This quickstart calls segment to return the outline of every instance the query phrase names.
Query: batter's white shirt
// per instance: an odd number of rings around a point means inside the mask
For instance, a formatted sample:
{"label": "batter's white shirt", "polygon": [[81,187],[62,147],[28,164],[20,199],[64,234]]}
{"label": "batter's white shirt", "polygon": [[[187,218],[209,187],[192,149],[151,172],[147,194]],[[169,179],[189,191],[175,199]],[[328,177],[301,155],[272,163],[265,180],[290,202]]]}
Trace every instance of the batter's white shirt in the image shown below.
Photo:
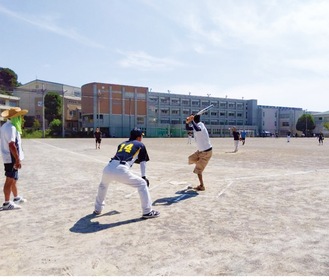
{"label": "batter's white shirt", "polygon": [[212,146],[210,142],[208,131],[205,126],[202,122],[197,123],[195,124],[202,130],[200,131],[196,131],[194,128],[194,136],[197,146],[197,147],[200,152],[203,151],[210,149]]}
{"label": "batter's white shirt", "polygon": [[12,163],[11,152],[10,154],[9,143],[11,142],[15,142],[18,147],[18,151],[20,160],[24,160],[24,154],[22,149],[21,138],[20,133],[17,132],[17,130],[11,122],[9,119],[5,124],[3,124],[0,130],[1,144],[1,150],[3,161],[3,163]]}

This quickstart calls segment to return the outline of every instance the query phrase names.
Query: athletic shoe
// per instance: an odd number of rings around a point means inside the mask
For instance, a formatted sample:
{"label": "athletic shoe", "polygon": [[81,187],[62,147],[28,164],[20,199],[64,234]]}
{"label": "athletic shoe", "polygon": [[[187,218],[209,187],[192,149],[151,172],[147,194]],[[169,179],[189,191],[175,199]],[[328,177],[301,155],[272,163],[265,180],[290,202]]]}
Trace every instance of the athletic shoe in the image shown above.
{"label": "athletic shoe", "polygon": [[197,191],[205,191],[205,187],[200,185],[194,188],[193,189]]}
{"label": "athletic shoe", "polygon": [[6,204],[4,202],[2,208],[4,210],[10,210],[19,209],[22,207],[18,205],[13,202],[10,201],[10,202]]}
{"label": "athletic shoe", "polygon": [[153,210],[147,214],[145,214],[141,217],[144,219],[155,218],[160,216],[160,212]]}
{"label": "athletic shoe", "polygon": [[93,213],[95,215],[100,215],[101,213],[101,211],[94,210]]}
{"label": "athletic shoe", "polygon": [[13,202],[17,204],[27,202],[27,199],[24,198],[19,196],[19,197],[14,198]]}

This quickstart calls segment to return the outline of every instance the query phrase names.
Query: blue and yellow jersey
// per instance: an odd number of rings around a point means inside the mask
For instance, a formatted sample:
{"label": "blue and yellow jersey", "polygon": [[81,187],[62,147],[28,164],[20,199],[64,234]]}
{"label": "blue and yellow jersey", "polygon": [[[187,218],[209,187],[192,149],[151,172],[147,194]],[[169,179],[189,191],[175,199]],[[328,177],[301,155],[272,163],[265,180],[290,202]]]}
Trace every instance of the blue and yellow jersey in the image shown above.
{"label": "blue and yellow jersey", "polygon": [[114,158],[112,159],[128,162],[130,163],[131,166],[135,161],[135,163],[139,163],[143,161],[149,161],[149,157],[145,146],[142,142],[135,140],[129,140],[122,143],[118,146],[117,151]]}

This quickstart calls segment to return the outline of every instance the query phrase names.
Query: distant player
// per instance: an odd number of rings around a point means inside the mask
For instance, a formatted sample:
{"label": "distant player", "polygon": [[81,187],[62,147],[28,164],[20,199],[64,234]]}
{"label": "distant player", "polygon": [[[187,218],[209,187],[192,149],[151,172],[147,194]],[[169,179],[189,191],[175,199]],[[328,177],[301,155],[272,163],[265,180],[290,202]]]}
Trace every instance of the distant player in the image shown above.
{"label": "distant player", "polygon": [[324,135],[322,132],[320,132],[318,137],[319,145],[323,145]]}
{"label": "distant player", "polygon": [[96,146],[96,150],[97,148],[100,149],[100,147],[102,134],[99,128],[97,126],[95,133],[94,131],[94,135]]}
{"label": "distant player", "polygon": [[233,127],[232,130],[234,142],[234,151],[233,151],[234,153],[238,151],[239,142],[240,140],[240,133],[237,131],[236,127]]}
{"label": "distant player", "polygon": [[246,144],[245,143],[246,136],[246,132],[244,129],[241,133],[241,137],[240,138],[242,142],[242,145]]}

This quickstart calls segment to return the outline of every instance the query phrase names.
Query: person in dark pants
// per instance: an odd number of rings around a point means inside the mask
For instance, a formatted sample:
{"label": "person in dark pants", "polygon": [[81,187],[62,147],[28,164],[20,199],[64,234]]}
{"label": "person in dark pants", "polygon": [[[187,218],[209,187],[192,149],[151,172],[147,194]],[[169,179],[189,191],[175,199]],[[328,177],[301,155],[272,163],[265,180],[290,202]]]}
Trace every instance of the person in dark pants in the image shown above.
{"label": "person in dark pants", "polygon": [[97,126],[95,133],[94,131],[94,136],[96,144],[96,150],[97,148],[100,149],[101,140],[102,140],[101,138],[102,134],[99,128]]}

